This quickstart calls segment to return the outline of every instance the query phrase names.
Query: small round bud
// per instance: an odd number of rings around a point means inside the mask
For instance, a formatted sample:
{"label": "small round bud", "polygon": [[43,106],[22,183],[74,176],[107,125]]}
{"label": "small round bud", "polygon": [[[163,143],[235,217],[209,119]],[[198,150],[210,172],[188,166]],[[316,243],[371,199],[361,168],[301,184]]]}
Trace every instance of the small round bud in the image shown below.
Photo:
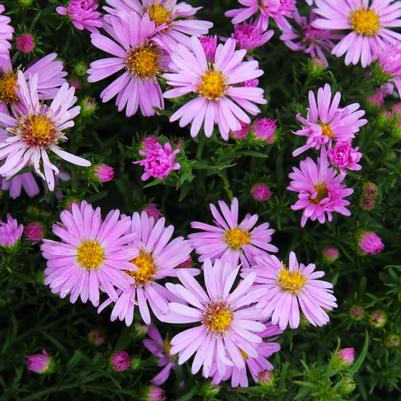
{"label": "small round bud", "polygon": [[157,386],[149,386],[144,388],[142,392],[141,401],[165,401],[166,399],[166,394],[165,390]]}
{"label": "small round bud", "polygon": [[393,334],[389,334],[384,340],[384,344],[387,348],[392,349],[396,349],[400,347],[401,343],[401,339],[399,335]]}
{"label": "small round bud", "polygon": [[268,201],[271,197],[271,191],[267,184],[261,183],[257,183],[251,188],[250,193],[254,200],[258,202],[264,202]]}
{"label": "small round bud", "polygon": [[322,252],[324,262],[329,265],[333,264],[339,257],[340,255],[340,253],[338,249],[334,247],[325,247]]}
{"label": "small round bud", "polygon": [[130,367],[131,363],[131,359],[130,355],[126,352],[124,351],[120,351],[122,352],[117,352],[112,355],[111,360],[111,365],[113,369],[117,372],[122,372],[126,370]]}
{"label": "small round bud", "polygon": [[52,359],[49,355],[46,350],[43,350],[41,354],[30,355],[25,357],[25,363],[29,371],[34,373],[41,374],[47,374],[51,373],[54,369],[54,364]]}
{"label": "small round bud", "polygon": [[364,231],[366,232],[362,232],[359,236],[358,244],[360,251],[364,254],[377,254],[381,252],[384,248],[384,245],[381,239],[376,233],[369,231]]}
{"label": "small round bud", "polygon": [[372,327],[377,328],[381,328],[385,326],[387,322],[387,316],[385,312],[380,310],[376,310],[370,315],[369,320],[370,323]]}
{"label": "small round bud", "polygon": [[82,117],[88,118],[94,115],[97,109],[97,105],[96,100],[90,97],[86,97],[81,100],[80,104],[81,108],[81,112],[80,113]]}
{"label": "small round bud", "polygon": [[351,394],[355,389],[356,387],[355,381],[350,377],[347,376],[342,378],[339,384],[339,392],[345,395]]}
{"label": "small round bud", "polygon": [[94,170],[93,172],[96,179],[99,183],[105,183],[113,180],[114,176],[114,171],[113,167],[104,164],[100,164],[102,165],[93,166]]}
{"label": "small round bud", "polygon": [[327,65],[324,60],[318,57],[313,57],[308,60],[307,67],[307,72],[310,76],[314,77],[318,77],[327,69]]}
{"label": "small round bud", "polygon": [[140,358],[136,357],[132,359],[131,365],[131,369],[136,370],[140,369],[142,366],[142,362]]}
{"label": "small round bud", "polygon": [[353,305],[352,307],[351,305],[350,311],[349,313],[351,318],[354,320],[359,321],[363,319],[365,315],[365,311],[362,307],[357,305]]}
{"label": "small round bud", "polygon": [[355,359],[355,349],[351,347],[347,348],[344,348],[339,350],[338,352],[338,356],[341,362],[345,365],[349,366],[353,364]]}
{"label": "small round bud", "polygon": [[105,340],[102,333],[99,329],[94,329],[90,331],[88,335],[88,340],[92,345],[96,346],[96,347],[101,345],[104,344]]}
{"label": "small round bud", "polygon": [[24,233],[27,238],[34,243],[36,243],[42,240],[44,236],[44,229],[42,225],[38,223],[34,222],[29,224],[24,227]]}
{"label": "small round bud", "polygon": [[82,61],[75,64],[74,69],[74,73],[79,77],[86,77],[87,73],[88,66],[87,65],[84,61]]}
{"label": "small round bud", "polygon": [[32,35],[28,33],[21,33],[23,34],[19,34],[16,38],[16,47],[18,51],[24,54],[28,54],[32,52],[35,48],[35,41],[33,35]]}

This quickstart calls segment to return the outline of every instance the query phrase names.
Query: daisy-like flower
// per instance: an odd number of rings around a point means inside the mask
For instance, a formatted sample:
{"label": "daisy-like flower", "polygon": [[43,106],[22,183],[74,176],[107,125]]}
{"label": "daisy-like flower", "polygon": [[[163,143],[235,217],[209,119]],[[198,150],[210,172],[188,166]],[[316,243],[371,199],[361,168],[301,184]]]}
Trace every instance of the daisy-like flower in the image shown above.
{"label": "daisy-like flower", "polygon": [[0,112],[0,125],[6,128],[7,135],[4,142],[0,143],[0,160],[6,160],[0,168],[0,175],[6,178],[10,178],[27,166],[33,165],[36,173],[46,181],[49,188],[53,192],[55,184],[54,173],[59,174],[59,170],[50,160],[47,153],[48,149],[61,158],[74,164],[86,167],[90,166],[90,162],[63,150],[58,146],[58,142],[67,140],[64,130],[75,125],[73,119],[81,111],[79,106],[73,107],[77,99],[74,95],[75,90],[64,83],[49,106],[39,101],[38,92],[38,74],[32,75],[28,83],[23,73],[18,71],[18,95],[22,106],[13,112],[14,117]]}
{"label": "daisy-like flower", "polygon": [[[232,367],[228,367],[224,375],[220,376],[217,371],[212,376],[214,385],[218,385],[222,381],[228,381],[231,377],[231,386],[234,388],[239,386],[244,387],[248,387],[249,384],[247,371],[249,371],[255,383],[257,383],[269,372],[273,370],[273,366],[267,358],[278,352],[281,348],[279,343],[272,341],[264,341],[258,345],[257,348],[258,357],[254,358],[248,356],[245,352],[241,352],[245,362],[245,367],[241,369],[234,366]],[[267,329],[259,334],[263,339],[281,334],[283,331],[277,326],[267,323]]]}
{"label": "daisy-like flower", "polygon": [[128,217],[120,219],[120,213],[117,209],[109,212],[105,219],[102,219],[100,208],[93,209],[85,200],[79,204],[73,203],[70,210],[64,210],[60,215],[61,222],[53,225],[53,232],[61,241],[45,239],[41,247],[42,255],[47,261],[44,283],[50,287],[53,293],[59,294],[61,298],[65,298],[69,293],[71,303],[75,303],[79,296],[84,304],[89,300],[96,307],[99,303],[99,291],[106,292],[111,299],[117,299],[117,293],[115,288],[127,288],[128,284],[124,270],[132,269],[131,260],[138,252],[130,246],[135,236],[130,230],[131,222]]}
{"label": "daisy-like flower", "polygon": [[206,35],[213,26],[211,22],[194,18],[196,14],[202,7],[193,8],[190,4],[183,2],[177,2],[177,0],[105,0],[110,7],[106,6],[104,8],[107,12],[118,16],[123,12],[130,13],[134,12],[142,16],[147,14],[154,23],[158,29],[156,35],[156,37],[161,45],[169,52],[173,51],[178,42],[185,45],[190,45],[190,36],[197,36]]}
{"label": "daisy-like flower", "polygon": [[0,5],[0,55],[8,55],[8,53],[11,47],[11,41],[13,36],[14,30],[12,26],[10,25],[11,19],[3,14],[5,12],[5,8],[4,5]]}
{"label": "daisy-like flower", "polygon": [[391,29],[396,28],[401,26],[401,5],[400,1],[386,0],[338,0],[334,2],[331,0],[316,0],[313,12],[319,16],[313,23],[316,28],[328,30],[346,30],[351,32],[341,39],[337,45],[332,49],[332,54],[338,57],[342,57],[345,53],[345,63],[348,65],[361,63],[362,67],[366,67],[374,61],[387,44],[401,41],[401,34]]}
{"label": "daisy-like flower", "polygon": [[[158,319],[163,321],[164,315],[169,312],[168,305],[172,295],[157,281],[177,276],[177,266],[184,262],[189,256],[192,250],[189,242],[182,237],[176,238],[170,242],[175,228],[171,225],[166,227],[164,216],[156,222],[144,210],[141,214],[133,213],[131,224],[131,232],[136,236],[131,246],[136,252],[135,258],[131,258],[131,268],[126,271],[129,287],[125,290],[120,292],[111,314],[111,320],[125,320],[126,325],[130,326],[133,320],[135,305],[139,306],[139,312],[145,324],[151,324],[151,318],[149,306]],[[109,299],[100,306],[99,313],[114,301]],[[197,274],[197,269],[190,269],[192,274]]]}
{"label": "daisy-like flower", "polygon": [[344,142],[340,142],[333,147],[329,149],[328,156],[331,163],[334,167],[338,168],[341,174],[345,174],[347,169],[353,171],[358,171],[363,168],[358,163],[362,157],[362,153],[359,151],[359,147],[353,148],[350,143]]}
{"label": "daisy-like flower", "polygon": [[7,215],[7,219],[4,223],[1,219],[0,222],[0,247],[11,247],[15,245],[21,238],[23,233],[24,225],[18,225],[18,221],[9,214]]}
{"label": "daisy-like flower", "polygon": [[255,276],[252,272],[232,291],[240,267],[224,264],[218,259],[213,266],[210,260],[206,260],[203,266],[206,292],[201,286],[185,269],[178,270],[178,277],[182,284],[166,284],[167,288],[177,297],[177,301],[170,303],[171,311],[165,320],[170,323],[199,323],[198,326],[188,329],[176,335],[171,341],[171,346],[170,354],[179,354],[178,365],[183,364],[195,354],[192,366],[192,373],[196,374],[203,366],[202,372],[204,377],[209,377],[214,368],[223,377],[228,366],[234,366],[240,369],[245,368],[244,353],[251,357],[258,357],[257,347],[262,341],[261,332],[265,331],[265,325],[259,322],[260,318],[260,311],[255,309],[254,303],[258,300],[252,288]]}
{"label": "daisy-like flower", "polygon": [[294,14],[294,22],[296,23],[296,27],[292,26],[292,25],[285,28],[280,38],[290,49],[297,52],[301,51],[307,54],[312,58],[317,58],[323,61],[324,65],[328,67],[328,62],[324,51],[331,52],[335,45],[334,40],[342,38],[342,35],[336,34],[329,30],[314,28],[312,23],[316,18],[315,14],[311,11],[309,17],[301,16],[297,10]]}
{"label": "daisy-like flower", "polygon": [[153,39],[156,27],[154,22],[150,20],[148,15],[141,17],[137,13],[121,14],[121,18],[111,15],[107,20],[110,24],[105,24],[104,28],[113,40],[99,33],[92,33],[91,40],[93,45],[113,56],[92,62],[90,66],[88,82],[96,82],[102,80],[124,69],[122,74],[101,92],[100,97],[104,103],[117,96],[116,103],[119,112],[126,108],[126,117],[134,115],[139,108],[143,116],[154,116],[155,108],[164,109],[164,101],[158,79],[159,73],[165,68],[167,60],[163,50],[157,46]]}
{"label": "daisy-like flower", "polygon": [[258,220],[258,215],[253,215],[247,214],[245,218],[238,224],[238,202],[237,198],[233,198],[230,208],[223,200],[218,202],[221,212],[219,212],[215,205],[210,204],[210,209],[214,218],[213,225],[195,221],[191,223],[191,227],[202,231],[189,235],[190,242],[199,256],[199,261],[203,262],[207,259],[215,260],[220,259],[224,262],[229,263],[234,267],[240,263],[245,267],[249,267],[253,259],[256,255],[265,254],[268,252],[278,252],[277,248],[270,244],[272,236],[276,230],[269,229],[269,223],[264,223],[255,227]]}
{"label": "daisy-like flower", "polygon": [[[401,96],[401,43],[396,43],[398,44],[387,45],[383,51],[379,55],[378,61],[381,69],[385,74],[389,76],[390,80],[394,83],[400,96]],[[384,105],[384,99],[383,102]]]}
{"label": "daisy-like flower", "polygon": [[[53,99],[59,89],[66,81],[67,72],[64,70],[64,66],[62,62],[57,60],[57,53],[51,53],[34,62],[30,67],[21,70],[24,74],[28,82],[30,77],[37,73],[37,89],[40,99]],[[21,105],[21,101],[18,96],[18,86],[17,82],[18,76],[18,70],[13,69],[11,59],[8,55],[5,57],[0,57],[0,112],[4,113],[8,113],[8,106],[15,107]]]}
{"label": "daisy-like flower", "polygon": [[268,42],[272,38],[274,31],[272,30],[264,31],[259,24],[251,22],[245,22],[241,24],[234,25],[234,33],[231,35],[233,39],[235,39],[240,49],[251,50],[262,46]]}
{"label": "daisy-like flower", "polygon": [[238,24],[256,15],[258,16],[258,22],[264,31],[267,29],[269,24],[269,18],[272,18],[280,29],[283,29],[289,26],[287,18],[292,18],[293,14],[296,9],[295,0],[238,0],[239,3],[245,7],[242,8],[230,10],[225,13],[226,17],[232,18],[232,24]]}
{"label": "daisy-like flower", "polygon": [[329,317],[326,312],[337,307],[335,296],[333,294],[333,284],[319,279],[324,276],[324,271],[315,271],[316,267],[314,263],[306,265],[298,262],[295,253],[291,252],[289,258],[289,268],[275,256],[269,255],[257,258],[257,263],[252,270],[256,273],[255,285],[258,290],[263,294],[258,303],[258,307],[262,308],[265,318],[271,317],[273,324],[278,325],[283,330],[289,326],[293,329],[299,328],[300,320],[300,310],[311,324],[315,326],[323,326],[329,322]]}
{"label": "daisy-like flower", "polygon": [[321,155],[316,164],[311,158],[301,161],[300,168],[293,167],[293,172],[288,176],[292,179],[287,189],[294,192],[298,192],[298,201],[290,208],[295,211],[304,209],[301,220],[301,226],[304,227],[308,219],[314,221],[318,220],[321,224],[325,223],[327,217],[328,221],[332,221],[332,213],[336,212],[348,217],[352,214],[347,208],[351,203],[343,198],[345,198],[353,193],[353,189],[345,187],[342,182],[346,176],[337,174],[336,170],[328,166],[327,154],[323,147]]}
{"label": "daisy-like flower", "polygon": [[295,135],[308,137],[305,145],[297,149],[292,153],[294,157],[299,155],[307,150],[311,148],[319,149],[335,142],[350,142],[355,136],[362,126],[366,125],[368,121],[361,118],[365,115],[364,111],[359,109],[360,105],[356,103],[349,105],[344,108],[340,108],[341,93],[337,91],[332,100],[332,94],[330,84],[325,84],[324,88],[319,88],[316,98],[313,91],[309,91],[309,107],[307,117],[305,118],[298,114],[297,119],[303,124],[302,129],[295,132]]}
{"label": "daisy-like flower", "polygon": [[171,345],[167,338],[163,340],[160,333],[157,328],[157,327],[152,324],[148,326],[148,337],[143,341],[143,345],[154,355],[159,359],[158,366],[164,368],[150,381],[154,385],[160,385],[164,383],[168,378],[170,374],[171,370],[174,370],[176,366],[176,355],[170,355]]}
{"label": "daisy-like flower", "polygon": [[198,38],[192,37],[190,49],[179,44],[171,55],[172,61],[169,66],[170,73],[163,74],[168,84],[174,88],[164,93],[165,98],[175,98],[194,93],[195,97],[183,106],[170,117],[171,122],[179,120],[181,128],[191,123],[191,137],[197,136],[202,126],[207,137],[211,136],[216,123],[224,140],[228,140],[230,131],[237,131],[241,129],[241,122],[250,124],[250,119],[246,112],[256,116],[260,111],[256,104],[266,104],[262,88],[240,86],[243,82],[254,79],[264,74],[260,68],[258,62],[254,60],[243,62],[246,50],[235,50],[236,42],[232,39],[228,39],[225,44],[219,44],[216,50],[214,62],[208,62],[204,50]]}
{"label": "daisy-like flower", "polygon": [[30,198],[34,197],[39,194],[40,190],[38,185],[32,173],[28,172],[16,176],[10,179],[11,180],[0,179],[0,189],[3,191],[8,191],[11,198],[14,199],[18,198],[21,194],[22,188]]}

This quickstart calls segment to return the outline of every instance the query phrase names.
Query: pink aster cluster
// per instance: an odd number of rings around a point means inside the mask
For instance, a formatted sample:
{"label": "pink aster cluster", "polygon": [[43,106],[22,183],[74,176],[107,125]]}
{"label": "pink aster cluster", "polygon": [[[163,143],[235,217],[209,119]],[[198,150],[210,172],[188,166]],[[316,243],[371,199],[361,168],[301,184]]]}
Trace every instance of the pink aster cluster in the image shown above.
{"label": "pink aster cluster", "polygon": [[138,153],[145,158],[141,160],[132,163],[138,164],[144,167],[144,173],[141,178],[144,182],[150,178],[160,179],[162,180],[168,176],[169,176],[172,171],[180,169],[180,164],[175,161],[176,155],[180,152],[179,148],[173,151],[170,142],[163,145],[159,142],[156,137],[153,136],[145,138],[143,142],[143,147]]}

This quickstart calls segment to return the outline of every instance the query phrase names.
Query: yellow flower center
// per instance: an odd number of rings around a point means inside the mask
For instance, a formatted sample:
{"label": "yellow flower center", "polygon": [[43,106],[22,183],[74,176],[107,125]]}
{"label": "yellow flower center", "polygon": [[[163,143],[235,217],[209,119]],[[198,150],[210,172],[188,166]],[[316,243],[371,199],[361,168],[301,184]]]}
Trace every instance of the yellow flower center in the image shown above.
{"label": "yellow flower center", "polygon": [[57,130],[54,124],[48,116],[40,114],[36,114],[25,117],[20,121],[21,133],[21,138],[31,146],[36,146],[41,148],[46,147],[56,142],[57,136]]}
{"label": "yellow flower center", "polygon": [[129,51],[126,63],[129,74],[137,76],[141,78],[148,79],[154,77],[160,70],[158,62],[160,55],[154,47],[150,45],[145,45],[133,49]]}
{"label": "yellow flower center", "polygon": [[332,138],[333,136],[333,132],[328,124],[321,124],[322,135],[329,137],[327,138]]}
{"label": "yellow flower center", "polygon": [[213,303],[208,306],[204,314],[203,323],[209,330],[213,332],[217,332],[221,333],[226,331],[229,327],[232,321],[233,317],[232,313],[228,307],[221,303]]}
{"label": "yellow flower center", "polygon": [[227,87],[224,76],[223,76],[222,72],[218,71],[208,71],[203,74],[201,78],[201,82],[198,87],[198,91],[200,95],[206,98],[206,99],[215,101],[224,95]]}
{"label": "yellow flower center", "polygon": [[137,266],[138,270],[134,271],[126,271],[129,275],[135,279],[135,286],[143,286],[148,283],[152,281],[154,276],[156,272],[156,268],[155,263],[151,255],[142,251],[140,251],[139,255],[130,262]]}
{"label": "yellow flower center", "polygon": [[95,269],[95,270],[99,269],[105,258],[103,249],[97,241],[93,241],[87,240],[88,241],[83,241],[77,250],[77,263],[83,268],[89,271]]}
{"label": "yellow flower center", "polygon": [[224,234],[224,239],[230,249],[234,250],[238,250],[237,251],[241,249],[243,245],[245,245],[249,244],[251,240],[251,236],[248,231],[242,230],[239,228],[234,228],[236,229],[231,229],[226,231]]}
{"label": "yellow flower center", "polygon": [[0,101],[1,101],[8,104],[13,102],[17,102],[19,99],[16,93],[17,83],[17,75],[13,73],[4,73],[0,79]]}
{"label": "yellow flower center", "polygon": [[305,287],[306,282],[306,278],[299,271],[295,271],[291,272],[283,265],[279,272],[277,281],[280,288],[284,291],[290,292],[296,295]]}
{"label": "yellow flower center", "polygon": [[171,15],[169,10],[163,6],[159,4],[155,4],[147,8],[147,10],[146,10],[148,14],[150,19],[154,21],[157,26],[164,24],[170,21]]}
{"label": "yellow flower center", "polygon": [[380,19],[377,13],[373,10],[367,10],[363,8],[352,12],[350,16],[350,20],[352,27],[355,31],[361,35],[372,36],[376,35],[376,33],[381,29]]}
{"label": "yellow flower center", "polygon": [[324,199],[328,197],[329,194],[327,186],[324,184],[317,184],[315,187],[315,192],[316,190],[317,194],[316,198],[312,200],[313,202],[313,203],[317,204]]}

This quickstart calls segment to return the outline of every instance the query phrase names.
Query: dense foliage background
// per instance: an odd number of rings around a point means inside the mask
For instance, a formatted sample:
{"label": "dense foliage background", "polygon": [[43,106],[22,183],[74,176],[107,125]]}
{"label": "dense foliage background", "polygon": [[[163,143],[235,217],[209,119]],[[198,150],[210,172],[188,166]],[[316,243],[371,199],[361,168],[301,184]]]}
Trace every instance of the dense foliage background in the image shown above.
{"label": "dense foliage background", "polygon": [[[83,106],[89,97],[97,101],[95,113],[82,112],[69,136],[68,150],[98,163],[103,162],[115,167],[115,179],[101,187],[82,169],[66,166],[72,180],[58,185],[58,195],[44,191],[33,199],[23,196],[14,202],[6,192],[0,193],[0,217],[10,212],[24,225],[37,220],[49,229],[71,199],[85,199],[107,211],[116,207],[128,215],[151,202],[156,203],[168,221],[176,227],[176,234],[188,235],[192,220],[210,221],[209,203],[235,196],[239,197],[241,214],[258,213],[261,221],[268,221],[276,230],[273,241],[283,259],[294,249],[303,262],[315,262],[327,272],[326,278],[334,284],[339,306],[331,315],[331,322],[325,328],[314,328],[306,324],[296,331],[287,330],[279,339],[283,350],[271,359],[275,367],[273,383],[235,390],[225,385],[215,388],[198,376],[192,376],[187,366],[180,367],[165,386],[168,400],[221,400],[234,401],[254,399],[284,400],[400,400],[401,358],[400,350],[401,326],[400,204],[401,192],[400,131],[396,122],[385,118],[382,110],[365,104],[367,96],[371,94],[378,83],[360,67],[346,67],[342,59],[330,58],[330,69],[313,74],[305,54],[292,52],[280,41],[278,32],[265,46],[252,53],[266,71],[261,82],[269,101],[261,115],[278,120],[279,138],[273,145],[263,145],[252,140],[223,142],[219,136],[190,138],[188,131],[168,122],[169,110],[157,117],[147,119],[137,115],[129,119],[117,111],[113,101],[101,105],[97,96],[105,86],[104,82],[89,85],[86,80],[86,67],[101,54],[91,45],[88,32],[78,32],[54,11],[58,1],[33,1],[29,7],[19,6],[23,1],[4,1],[16,32],[32,32],[40,45],[27,57],[15,51],[14,64],[28,65],[35,57],[55,51],[64,62],[70,77],[82,82],[78,94]],[[158,370],[154,360],[143,346],[143,326],[139,321],[129,329],[121,322],[110,323],[108,311],[98,315],[92,305],[74,304],[53,295],[42,283],[45,262],[38,247],[25,240],[17,253],[0,255],[0,400],[137,400],[141,391]],[[347,185],[354,188],[350,218],[336,216],[333,222],[322,225],[309,222],[303,230],[300,226],[300,213],[291,212],[290,206],[295,200],[295,195],[287,191],[289,171],[303,158],[294,159],[290,153],[304,141],[291,133],[299,127],[295,117],[297,112],[306,113],[308,89],[317,89],[326,82],[343,93],[342,105],[358,102],[367,110],[369,123],[358,135],[357,142],[364,155],[362,160],[363,170],[349,174]],[[183,167],[164,182],[141,182],[142,167],[131,163],[137,159],[141,138],[151,134],[161,135],[183,147],[178,159]],[[204,6],[198,17],[214,22],[214,33],[228,36],[232,31],[232,25],[223,12],[238,5],[234,0],[194,1],[190,4]],[[39,352],[47,349],[58,363],[53,375],[39,376],[27,372],[23,356]],[[360,229],[371,229],[382,237],[386,249],[376,257],[363,256],[357,251],[356,238]],[[347,373],[333,365],[332,354],[340,346],[356,348],[357,361]],[[359,203],[362,186],[367,180],[377,183],[380,194],[375,209],[363,211]],[[123,373],[116,373],[108,366],[111,353],[125,349],[134,359],[133,367]],[[255,182],[266,182],[274,194],[268,202],[256,203],[248,193]],[[323,264],[322,249],[326,246],[338,247],[341,257],[332,265]],[[106,342],[97,348],[88,341],[88,333],[95,328],[101,329]],[[383,328],[374,328],[369,318],[379,309],[389,318]],[[364,314],[357,319],[351,312],[354,305],[362,308]],[[349,377],[356,381],[356,390],[348,395]],[[170,333],[174,333],[174,326],[168,326]]]}

